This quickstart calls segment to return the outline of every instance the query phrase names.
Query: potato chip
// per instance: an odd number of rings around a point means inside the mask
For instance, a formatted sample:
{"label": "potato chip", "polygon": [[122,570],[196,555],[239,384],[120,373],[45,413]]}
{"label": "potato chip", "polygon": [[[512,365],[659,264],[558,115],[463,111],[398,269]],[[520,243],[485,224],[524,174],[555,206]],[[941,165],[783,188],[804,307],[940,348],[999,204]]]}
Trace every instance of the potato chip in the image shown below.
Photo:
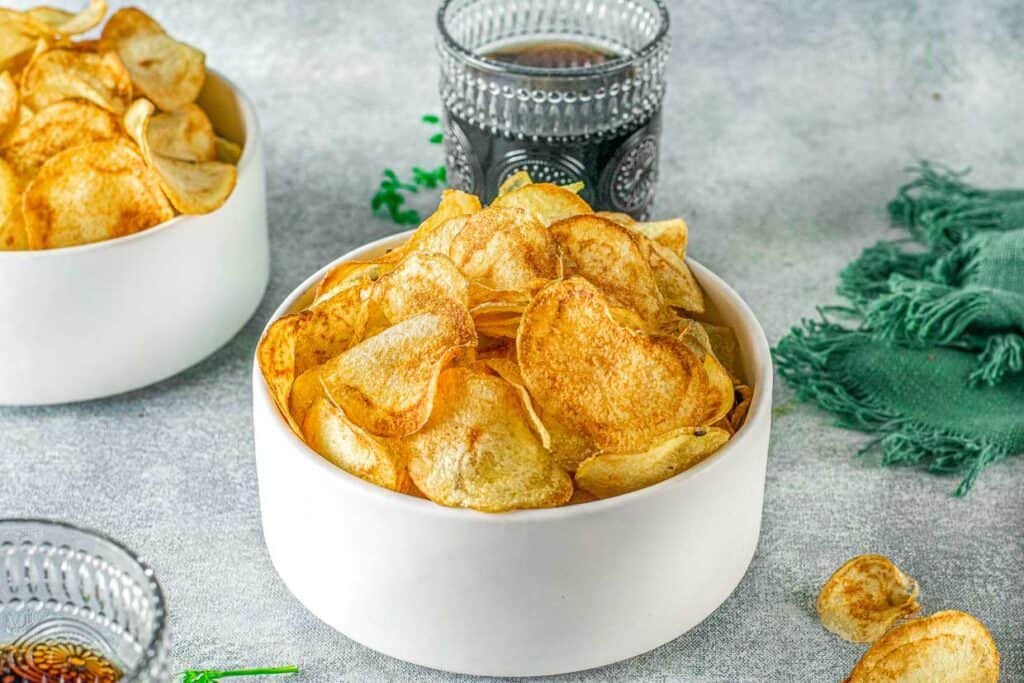
{"label": "potato chip", "polygon": [[468,281],[447,256],[435,253],[417,252],[406,257],[390,272],[380,277],[369,289],[366,323],[359,335],[360,339],[364,339],[410,317],[423,313],[448,310],[452,304],[466,310],[469,302]]}
{"label": "potato chip", "polygon": [[847,679],[847,683],[873,683],[877,681],[890,681],[896,683],[922,683],[934,681],[945,683],[997,683],[999,676],[1000,657],[994,641],[985,626],[971,615],[957,611],[942,611],[927,617],[911,620],[892,629],[874,643],[862,657]]}
{"label": "potato chip", "polygon": [[350,422],[343,412],[324,398],[317,398],[305,415],[302,431],[304,439],[309,446],[326,459],[347,472],[379,486],[397,491],[403,490],[406,486],[407,472],[403,458],[397,451],[393,452],[387,441],[366,432]]}
{"label": "potato chip", "polygon": [[55,103],[76,98],[87,100],[109,111],[120,114],[126,111],[132,100],[132,87],[130,75],[119,57],[113,52],[95,53],[66,49],[50,49],[36,55],[26,67],[20,78],[20,95],[25,105],[36,111]]}
{"label": "potato chip", "polygon": [[215,136],[215,158],[222,162],[237,165],[241,158],[243,151],[242,146],[228,139],[219,136]]}
{"label": "potato chip", "polygon": [[22,208],[29,245],[34,249],[53,248],[93,242],[131,234],[169,220],[174,214],[159,186],[158,178],[146,165],[141,155],[126,139],[112,139],[73,147],[58,154],[47,161],[24,192]]}
{"label": "potato chip", "polygon": [[27,239],[21,213],[20,190],[20,183],[12,168],[0,158],[0,250],[23,250],[28,248]]}
{"label": "potato chip", "polygon": [[650,266],[659,290],[666,303],[693,313],[703,313],[705,309],[703,293],[695,278],[684,260],[666,247],[640,234],[638,244]]}
{"label": "potato chip", "polygon": [[213,161],[217,159],[216,138],[212,124],[202,109],[191,103],[176,111],[157,114],[150,119],[147,134],[148,143],[153,153],[168,158],[191,162]]}
{"label": "potato chip", "polygon": [[134,102],[125,116],[124,123],[126,131],[139,146],[147,163],[157,172],[162,188],[173,206],[183,214],[204,214],[215,210],[226,202],[234,188],[237,178],[237,170],[235,166],[216,161],[190,162],[163,156],[152,151],[149,144],[148,131],[154,109],[151,101],[141,98]]}
{"label": "potato chip", "polygon": [[2,139],[5,133],[18,122],[20,107],[20,98],[17,86],[9,73],[5,71],[0,74],[0,139]]}
{"label": "potato chip", "polygon": [[578,466],[575,476],[577,486],[600,498],[612,497],[647,487],[672,477],[700,462],[723,446],[730,439],[729,431],[713,427],[690,427],[679,430],[643,452],[629,453],[602,453],[588,458]]}
{"label": "potato chip", "polygon": [[195,101],[205,81],[205,55],[200,50],[171,38],[155,20],[136,8],[124,8],[113,14],[102,31],[101,43],[105,49],[113,50],[118,54],[130,73],[131,80],[139,94],[147,98],[163,111],[175,111]]}
{"label": "potato chip", "polygon": [[11,166],[0,157],[0,225],[3,225],[6,219],[18,208],[20,201],[20,186],[18,178]]}
{"label": "potato chip", "polygon": [[598,211],[594,215],[609,220],[627,228],[632,228],[638,222],[631,216],[622,212]]}
{"label": "potato chip", "polygon": [[879,555],[862,555],[850,559],[834,572],[823,587],[817,599],[816,607],[824,627],[849,642],[871,643],[877,640],[896,622],[917,612],[920,608],[916,599],[919,591],[917,582],[903,573],[886,557]]}
{"label": "potato chip", "polygon": [[16,75],[22,71],[32,57],[33,51],[36,47],[38,37],[18,24],[9,21],[9,15],[19,13],[9,10],[0,10],[0,70]]}
{"label": "potato chip", "polygon": [[538,222],[522,210],[489,207],[473,214],[452,241],[449,251],[452,260],[469,279],[493,289],[523,291],[560,275],[560,264],[557,248],[548,231]]}
{"label": "potato chip", "polygon": [[512,385],[518,394],[523,407],[529,418],[530,423],[534,431],[544,448],[551,449],[551,439],[548,431],[538,415],[530,395],[526,387],[517,363],[514,358],[490,357],[479,361],[474,365],[486,368]]}
{"label": "potato chip", "polygon": [[16,174],[26,183],[34,178],[46,161],[57,154],[72,147],[88,143],[117,138],[121,135],[117,116],[89,102],[81,100],[67,100],[49,106],[39,111],[27,121],[18,125],[0,145],[0,153],[10,164]]}
{"label": "potato chip", "polygon": [[569,505],[574,505],[592,502],[599,500],[596,496],[580,488],[576,488],[574,491],[572,496],[566,504]]}
{"label": "potato chip", "polygon": [[88,6],[76,14],[51,7],[41,6],[28,10],[27,14],[34,19],[48,26],[55,34],[67,37],[87,32],[100,24],[108,9],[107,0],[90,0]]}
{"label": "potato chip", "polygon": [[318,284],[315,291],[314,304],[327,299],[348,288],[365,285],[376,280],[394,267],[394,263],[384,263],[373,260],[355,260],[351,261],[344,261],[328,271]]}
{"label": "potato chip", "polygon": [[[309,410],[318,399],[330,400],[323,386],[323,376],[328,367],[327,363],[308,369],[297,377],[291,385],[287,397],[287,411],[286,416],[292,425],[303,425]],[[296,433],[302,435],[301,429],[297,429]]]}
{"label": "potato chip", "polygon": [[739,343],[733,330],[726,326],[703,322],[696,323],[703,329],[704,334],[708,341],[709,347],[722,364],[734,378],[742,377],[744,373]]}
{"label": "potato chip", "polygon": [[[458,190],[446,189],[442,194],[437,210],[418,227],[407,243],[394,252],[397,259],[409,253],[420,251],[434,252],[448,255],[452,239],[460,231],[465,219],[463,217],[473,214],[482,208],[478,197]],[[461,219],[451,223],[452,219]]]}
{"label": "potato chip", "polygon": [[581,275],[603,292],[614,303],[636,311],[649,325],[656,325],[665,315],[664,300],[659,290],[655,276],[637,238],[628,230],[610,221],[591,215],[579,215],[556,223],[550,227],[550,232],[565,256],[567,270]]}
{"label": "potato chip", "polygon": [[694,354],[701,362],[707,376],[709,385],[705,403],[708,412],[705,418],[705,424],[713,424],[726,417],[734,405],[735,393],[733,379],[717,359],[710,351],[696,343],[691,339],[684,336],[679,339],[692,350]]}
{"label": "potato chip", "polygon": [[684,219],[678,218],[663,221],[649,222],[635,222],[628,227],[640,234],[669,249],[680,259],[685,259],[688,242],[688,227]]}
{"label": "potato chip", "polygon": [[300,421],[291,421],[289,402],[293,384],[298,376],[310,369],[322,364],[346,350],[355,342],[357,330],[362,327],[365,306],[362,294],[364,289],[356,287],[340,292],[333,297],[298,313],[286,316],[274,322],[265,333],[258,346],[257,355],[261,371],[281,412],[291,423],[298,434]]}
{"label": "potato chip", "polygon": [[435,502],[452,507],[465,507],[487,512],[499,512],[517,509],[558,506],[567,502],[574,491],[568,475],[555,464],[532,429],[530,421],[513,386],[501,378],[464,368],[451,368],[441,373],[433,412],[422,430],[404,438],[401,443],[409,455],[409,473],[417,487]]}
{"label": "potato chip", "polygon": [[491,206],[524,210],[546,227],[556,222],[576,215],[593,213],[591,207],[573,191],[550,183],[532,183],[500,195],[492,202]]}
{"label": "potato chip", "polygon": [[541,410],[542,420],[547,413],[571,431],[585,435],[600,449],[613,452],[630,452],[646,449],[664,435],[683,427],[703,425],[720,407],[702,363],[686,345],[672,337],[652,336],[622,326],[612,318],[605,298],[597,288],[581,278],[575,277],[552,283],[540,292],[523,314],[517,339],[518,359],[526,385]]}
{"label": "potato chip", "polygon": [[499,185],[498,196],[503,195],[529,185],[533,182],[528,172],[524,170],[519,170],[508,177]]}
{"label": "potato chip", "polygon": [[393,437],[406,436],[423,426],[430,414],[440,372],[461,349],[475,345],[476,337],[467,311],[450,303],[445,310],[413,316],[354,346],[322,366],[321,377],[326,392],[354,424],[378,436]]}
{"label": "potato chip", "polygon": [[734,385],[735,392],[734,405],[727,417],[728,421],[734,432],[739,430],[745,422],[750,407],[752,402],[753,392],[752,388],[746,385],[741,384]]}

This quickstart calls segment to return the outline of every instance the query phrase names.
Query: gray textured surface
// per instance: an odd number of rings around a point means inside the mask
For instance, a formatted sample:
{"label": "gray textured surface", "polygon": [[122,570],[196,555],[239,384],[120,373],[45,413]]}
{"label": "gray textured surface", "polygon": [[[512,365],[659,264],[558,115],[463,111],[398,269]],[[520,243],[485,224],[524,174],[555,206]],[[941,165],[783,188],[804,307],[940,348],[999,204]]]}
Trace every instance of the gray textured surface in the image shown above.
{"label": "gray textured surface", "polygon": [[[266,137],[274,266],[270,290],[256,318],[229,345],[195,368],[152,388],[109,400],[48,409],[0,409],[0,514],[57,517],[105,530],[151,558],[169,595],[176,660],[182,665],[301,664],[303,681],[440,680],[446,676],[367,651],[319,622],[294,600],[275,575],[261,540],[252,451],[248,371],[259,328],[285,294],[322,263],[363,242],[394,231],[393,225],[368,217],[367,202],[383,166],[402,168],[441,161],[417,117],[436,108],[431,2],[149,2],[143,3],[176,34],[205,49],[209,62],[242,85],[257,103]],[[701,0],[674,4],[674,39],[657,216],[685,215],[692,228],[692,254],[730,281],[757,311],[772,341],[829,296],[838,269],[864,246],[888,233],[882,205],[902,179],[900,168],[919,155],[977,167],[982,181],[1024,185],[1024,7],[1017,0],[831,1]],[[949,497],[954,481],[903,470],[883,470],[850,456],[863,437],[832,428],[816,409],[791,404],[791,394],[780,382],[761,543],[749,573],[734,595],[693,632],[647,655],[565,680],[835,681],[849,671],[861,651],[821,630],[810,602],[828,573],[851,555],[869,551],[887,553],[921,582],[924,611],[959,607],[988,624],[1003,654],[1004,681],[1024,681],[1024,457],[990,468],[966,502]]]}

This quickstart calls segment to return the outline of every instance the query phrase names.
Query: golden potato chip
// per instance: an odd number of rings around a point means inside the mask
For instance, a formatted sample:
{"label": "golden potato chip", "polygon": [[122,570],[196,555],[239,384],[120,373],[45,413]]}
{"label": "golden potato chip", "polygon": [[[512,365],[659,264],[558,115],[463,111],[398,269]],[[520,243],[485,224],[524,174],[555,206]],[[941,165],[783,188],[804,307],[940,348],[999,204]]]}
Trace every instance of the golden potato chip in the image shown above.
{"label": "golden potato chip", "polygon": [[107,12],[108,6],[106,0],[91,0],[86,8],[76,14],[55,8],[42,6],[27,10],[28,15],[49,27],[55,34],[67,37],[84,33],[99,25]]}
{"label": "golden potato chip", "polygon": [[89,102],[81,100],[67,100],[46,107],[15,128],[0,145],[0,154],[10,163],[16,174],[26,182],[34,178],[45,162],[57,154],[72,147],[88,143],[117,138],[121,135],[117,116]]}
{"label": "golden potato chip", "polygon": [[7,163],[0,159],[0,250],[23,250],[28,248],[27,239],[21,214],[20,189],[20,183],[13,170]]}
{"label": "golden potato chip", "polygon": [[735,392],[734,406],[727,416],[730,425],[734,431],[739,431],[746,419],[752,401],[753,391],[748,385],[739,384],[734,386]]}
{"label": "golden potato chip", "polygon": [[150,119],[147,134],[147,138],[151,151],[155,154],[177,160],[192,162],[212,161],[217,159],[216,138],[212,124],[202,109],[196,105],[191,103],[176,111],[157,114]]}
{"label": "golden potato chip", "polygon": [[452,241],[449,252],[451,259],[470,280],[498,290],[526,290],[544,281],[558,277],[560,273],[557,248],[546,228],[522,210],[489,207],[473,214]]}
{"label": "golden potato chip", "polygon": [[2,139],[7,130],[12,127],[18,122],[20,107],[20,99],[17,86],[9,73],[5,71],[0,74],[0,139]]}
{"label": "golden potato chip", "polygon": [[705,309],[703,292],[685,261],[666,247],[640,234],[637,244],[649,263],[659,290],[666,303],[693,313],[703,313]]}
{"label": "golden potato chip", "polygon": [[350,422],[343,412],[324,398],[317,398],[305,415],[302,433],[305,441],[312,449],[343,470],[379,486],[397,491],[403,490],[406,486],[407,473],[404,461],[400,454],[392,451],[387,441],[366,432]]}
{"label": "golden potato chip", "polygon": [[491,206],[512,209],[520,209],[525,211],[546,227],[556,222],[576,215],[593,213],[591,207],[573,191],[550,183],[532,183],[501,195],[492,202]]}
{"label": "golden potato chip", "polygon": [[51,49],[34,56],[21,75],[20,84],[21,98],[25,105],[36,111],[55,103],[76,98],[87,100],[109,111],[120,114],[126,111],[132,100],[132,87],[130,75],[119,57],[114,52],[95,53],[66,49]]}
{"label": "golden potato chip", "polygon": [[593,215],[609,220],[627,228],[631,228],[638,222],[627,214],[619,212],[599,211]]}
{"label": "golden potato chip", "polygon": [[640,247],[639,240],[628,230],[608,220],[591,215],[580,215],[552,224],[550,231],[566,259],[566,270],[581,275],[603,292],[612,302],[635,311],[650,325],[657,325],[665,313],[664,301],[649,263]]}
{"label": "golden potato chip", "polygon": [[118,54],[130,73],[131,80],[139,94],[147,98],[163,111],[175,111],[195,101],[205,81],[205,55],[200,50],[171,38],[157,22],[137,8],[124,8],[113,14],[102,31],[101,44],[106,49],[112,50]]}
{"label": "golden potato chip", "polygon": [[567,502],[574,491],[569,475],[556,465],[538,438],[513,386],[499,377],[463,368],[450,368],[441,373],[432,415],[421,430],[404,438],[401,443],[408,454],[409,474],[418,488],[435,502],[452,507],[465,507],[488,512],[499,512],[517,509],[558,506]]}
{"label": "golden potato chip", "polygon": [[676,327],[680,340],[689,341],[700,346],[705,352],[714,352],[712,346],[710,338],[703,324],[698,321],[688,318],[680,317],[676,319]]}
{"label": "golden potato chip", "polygon": [[938,682],[947,683],[996,683],[999,678],[1000,657],[994,641],[985,626],[971,615],[957,611],[942,611],[927,617],[911,620],[892,629],[875,642],[862,657],[845,683],[873,683],[877,682],[912,683]]}
{"label": "golden potato chip", "polygon": [[731,376],[712,353],[686,336],[682,336],[680,340],[687,346],[701,362],[708,379],[708,392],[705,399],[705,405],[708,410],[704,424],[713,424],[726,417],[734,404],[735,395],[734,384]]}
{"label": "golden potato chip", "polygon": [[[296,377],[289,390],[287,397],[287,410],[285,414],[291,424],[304,424],[308,412],[318,399],[330,400],[323,386],[323,375],[329,367],[325,364],[308,369],[297,377]],[[295,432],[302,435],[301,428]]]}
{"label": "golden potato chip", "polygon": [[529,185],[533,182],[528,172],[521,170],[512,174],[503,181],[499,187],[498,194],[503,195]]}
{"label": "golden potato chip", "polygon": [[476,338],[467,310],[450,303],[445,310],[413,316],[354,346],[322,366],[321,375],[325,391],[354,424],[378,436],[393,437],[406,436],[423,426],[430,414],[440,373],[460,349],[475,345]]}
{"label": "golden potato chip", "polygon": [[405,257],[393,270],[377,279],[368,291],[366,324],[359,334],[360,340],[369,337],[388,327],[417,314],[448,310],[451,304],[466,310],[469,302],[468,281],[448,257],[436,253],[416,252]]}
{"label": "golden potato chip", "polygon": [[396,259],[413,252],[420,251],[436,252],[448,255],[451,241],[461,228],[463,222],[448,223],[453,219],[473,214],[482,208],[478,197],[458,190],[446,189],[442,194],[437,210],[420,225],[406,243],[394,252]]}
{"label": "golden potato chip", "polygon": [[862,555],[850,559],[834,572],[823,587],[817,599],[816,607],[824,627],[849,642],[871,643],[877,640],[896,622],[917,612],[919,608],[917,601],[918,583],[902,572],[886,557],[879,555]]}
{"label": "golden potato chip", "polygon": [[315,291],[314,304],[332,297],[346,289],[367,284],[376,280],[394,267],[394,263],[385,263],[374,260],[353,260],[340,263],[328,271],[318,284]]}
{"label": "golden potato chip", "polygon": [[18,206],[20,201],[20,184],[17,176],[9,164],[0,157],[0,226],[13,213]]}
{"label": "golden potato chip", "polygon": [[174,214],[159,186],[158,178],[146,165],[141,155],[126,139],[112,139],[73,147],[58,154],[47,161],[24,192],[22,207],[29,245],[34,249],[61,247],[98,241],[131,234],[169,220]]}
{"label": "golden potato chip", "polygon": [[576,488],[574,491],[572,496],[566,505],[573,505],[593,502],[599,500],[596,496],[582,489]]}
{"label": "golden potato chip", "polygon": [[700,462],[723,446],[730,439],[729,431],[713,427],[690,427],[681,429],[643,452],[629,453],[603,453],[590,457],[579,464],[575,476],[576,485],[599,498],[612,497],[647,487],[672,477]]}
{"label": "golden potato chip", "polygon": [[271,325],[259,343],[257,356],[260,368],[277,406],[299,434],[299,420],[292,421],[289,403],[293,384],[298,376],[310,369],[322,364],[346,350],[354,343],[357,330],[362,326],[365,307],[362,294],[365,288],[354,287],[340,292],[333,297],[298,313],[280,318]]}
{"label": "golden potato chip", "polygon": [[744,373],[739,343],[733,330],[726,326],[703,322],[696,323],[703,329],[704,334],[708,340],[709,347],[718,359],[734,378],[742,377]]}
{"label": "golden potato chip", "polygon": [[228,139],[219,136],[215,136],[215,158],[222,162],[232,164],[237,166],[241,158],[243,151],[242,146]]}
{"label": "golden potato chip", "polygon": [[534,431],[544,448],[551,449],[551,439],[548,431],[538,415],[530,395],[526,387],[517,363],[514,358],[505,358],[492,356],[478,361],[475,365],[479,367],[483,367],[497,375],[513,386],[519,396],[522,405],[529,418],[530,423]]}
{"label": "golden potato chip", "polygon": [[150,101],[140,98],[133,103],[124,118],[125,129],[140,148],[147,163],[156,171],[165,194],[175,208],[183,214],[204,214],[215,210],[225,203],[233,190],[237,179],[237,170],[235,166],[216,161],[190,162],[163,156],[152,151],[149,144],[148,131],[154,108]]}
{"label": "golden potato chip", "polygon": [[46,38],[52,34],[52,29],[44,23],[34,18],[30,14],[0,7],[0,71],[8,71],[15,75],[19,74],[33,56],[40,41],[47,46]]}
{"label": "golden potato chip", "polygon": [[605,298],[599,290],[582,278],[575,277],[549,284],[536,297],[523,314],[517,338],[518,360],[526,385],[541,410],[542,420],[547,413],[571,431],[584,434],[600,449],[613,452],[631,452],[646,449],[664,435],[683,427],[703,425],[720,407],[700,359],[685,344],[672,337],[652,336],[622,326],[612,318]]}
{"label": "golden potato chip", "polygon": [[669,249],[680,259],[685,259],[688,242],[688,226],[682,218],[651,222],[635,222],[627,227]]}

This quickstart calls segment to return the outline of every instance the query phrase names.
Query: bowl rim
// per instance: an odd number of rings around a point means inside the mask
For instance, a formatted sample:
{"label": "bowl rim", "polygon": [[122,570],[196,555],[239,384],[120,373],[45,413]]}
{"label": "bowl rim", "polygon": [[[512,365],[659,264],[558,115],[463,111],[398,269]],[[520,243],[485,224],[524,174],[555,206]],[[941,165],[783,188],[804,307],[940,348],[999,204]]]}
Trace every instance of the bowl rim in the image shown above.
{"label": "bowl rim", "polygon": [[[214,216],[221,212],[234,195],[238,183],[223,205],[208,214],[180,214],[164,222],[128,235],[84,244],[48,249],[29,249],[12,251],[0,250],[0,262],[19,260],[39,260],[60,255],[68,255],[109,248],[135,241],[139,241],[171,229],[175,226],[200,218]],[[252,169],[254,153],[253,148],[261,144],[262,134],[252,101],[231,79],[215,69],[207,68],[207,77],[212,75],[225,84],[235,97],[240,109],[242,121],[245,127],[246,139],[241,156],[236,166],[239,180]]]}
{"label": "bowl rim", "polygon": [[[699,463],[661,482],[621,495],[578,504],[492,513],[441,505],[430,500],[397,492],[366,481],[329,462],[311,448],[291,430],[271,396],[259,365],[258,352],[254,354],[253,377],[254,401],[259,400],[273,415],[273,429],[283,431],[296,451],[318,468],[323,468],[324,475],[353,494],[377,498],[381,504],[406,505],[410,512],[494,524],[532,523],[599,513],[621,506],[636,503],[646,498],[670,493],[674,489],[715,469],[727,457],[738,457],[757,436],[750,426],[763,420],[770,430],[770,410],[774,372],[770,348],[762,326],[749,306],[731,286],[696,260],[687,257],[688,264],[700,280],[710,278],[730,302],[753,336],[754,363],[761,366],[758,377],[754,378],[752,401],[744,425],[723,447]],[[366,257],[396,246],[409,238],[416,230],[406,230],[377,239],[355,248],[326,264],[294,288],[275,310],[261,332],[260,341],[274,322],[290,312],[296,301],[313,289],[329,269],[342,262]]]}
{"label": "bowl rim", "polygon": [[124,680],[129,681],[137,675],[149,669],[155,659],[159,654],[158,649],[165,644],[169,617],[165,593],[152,566],[133,550],[107,534],[81,525],[57,520],[35,517],[0,517],[0,525],[13,524],[30,524],[62,528],[80,534],[93,537],[110,545],[122,552],[141,569],[148,580],[150,588],[156,600],[155,611],[155,629],[145,645],[145,649],[140,659],[132,669],[124,672]]}

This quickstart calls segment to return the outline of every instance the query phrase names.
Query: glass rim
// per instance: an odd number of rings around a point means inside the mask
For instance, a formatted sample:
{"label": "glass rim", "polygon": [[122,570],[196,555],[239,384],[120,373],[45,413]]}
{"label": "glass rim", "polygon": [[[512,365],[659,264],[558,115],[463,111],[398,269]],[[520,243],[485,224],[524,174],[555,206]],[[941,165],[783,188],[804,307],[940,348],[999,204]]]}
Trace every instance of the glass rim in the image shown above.
{"label": "glass rim", "polygon": [[0,526],[11,524],[30,524],[60,528],[95,538],[126,554],[130,561],[140,568],[148,580],[148,585],[156,599],[155,612],[155,627],[151,636],[145,644],[142,657],[130,670],[125,672],[122,681],[129,683],[137,676],[148,669],[159,654],[159,649],[164,642],[168,616],[165,594],[153,568],[137,554],[120,542],[105,533],[71,523],[42,518],[22,517],[0,517]]}
{"label": "glass rim", "polygon": [[647,0],[655,5],[660,19],[657,34],[631,56],[622,56],[597,64],[555,69],[500,62],[484,58],[455,39],[448,30],[446,20],[447,10],[455,0],[442,0],[436,15],[437,30],[443,47],[456,55],[461,59],[481,71],[498,74],[553,78],[581,78],[606,75],[618,71],[631,64],[644,59],[656,51],[668,35],[670,24],[670,16],[664,0]]}

